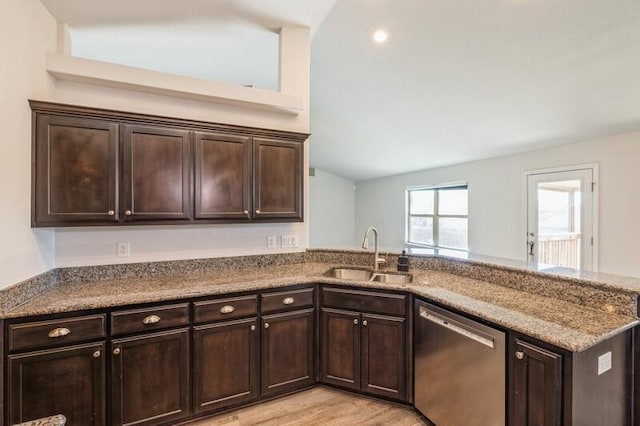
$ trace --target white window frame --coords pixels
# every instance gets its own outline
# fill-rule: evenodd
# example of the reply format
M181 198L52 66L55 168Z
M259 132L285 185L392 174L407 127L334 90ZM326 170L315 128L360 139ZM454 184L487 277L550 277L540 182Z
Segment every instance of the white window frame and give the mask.
M467 227L467 250L458 248L439 245L439 227L438 218L463 218L469 220L469 214L465 215L442 215L438 214L439 202L439 190L456 189L466 189L468 198L468 182L455 182L451 183L437 185L415 186L407 187L405 193L406 202L405 203L405 244L409 246L451 250L463 252L468 252L468 241L469 235ZM410 241L410 223L411 217L431 217L433 229L433 245L419 243ZM435 191L434 198L434 214L410 214L410 192L415 191L420 191L422 190L431 190Z

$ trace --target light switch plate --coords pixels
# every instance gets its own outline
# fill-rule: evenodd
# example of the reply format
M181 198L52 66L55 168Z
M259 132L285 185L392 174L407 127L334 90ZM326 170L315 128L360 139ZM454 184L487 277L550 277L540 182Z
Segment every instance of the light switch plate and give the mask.
M600 375L608 371L612 368L612 353L613 352L609 351L598 357L598 375Z
M290 235L282 235L281 240L281 247L284 248L297 248L298 246L298 235L296 234L292 234Z
M267 237L267 248L269 249L273 249L277 248L277 240L275 235L273 235Z

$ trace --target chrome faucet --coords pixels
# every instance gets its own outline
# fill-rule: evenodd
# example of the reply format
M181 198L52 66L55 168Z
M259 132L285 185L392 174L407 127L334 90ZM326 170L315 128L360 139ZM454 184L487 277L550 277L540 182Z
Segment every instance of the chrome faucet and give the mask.
M364 237L362 248L367 250L369 247L369 241L368 236L370 231L373 231L374 235L374 246L375 250L374 257L374 267L373 265L374 270L379 270L379 265L387 261L383 258L379 258L379 245L378 230L374 227L369 227L366 231Z

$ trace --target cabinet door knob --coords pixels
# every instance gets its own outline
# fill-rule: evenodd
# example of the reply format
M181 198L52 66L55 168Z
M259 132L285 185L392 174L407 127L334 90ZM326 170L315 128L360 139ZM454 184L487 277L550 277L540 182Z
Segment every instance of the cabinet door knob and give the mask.
M358 323L358 319L354 319L353 322L356 326Z
M143 324L147 325L151 324L155 324L159 322L160 322L161 318L157 315L152 315L145 317L143 320Z
M293 297L288 297L282 300L284 301L282 303L285 305L290 305L294 303L295 301Z
M265 329L268 329L269 327L269 323L265 323L264 326Z
M113 216L115 215L115 211L113 210L109 210L108 213L109 216Z
M255 331L256 330L256 326L255 325L251 325L250 329L251 331Z
M93 355L94 358L99 358L101 355L101 351L98 350L94 352Z
M516 358L519 360L525 359L524 358L524 352L520 351L516 351L515 354Z
M362 324L363 326L367 326L368 324L367 320L363 320Z
M260 210L259 209L255 211L257 213L255 214L260 214Z
M67 328L62 327L58 328L55 328L48 333L48 337L52 338L56 338L63 337L70 334L72 332Z
M120 348L116 348L113 350L113 354L115 355L119 355L120 353Z
M125 213L126 216L130 216L132 215L132 211L130 210L126 210Z
M223 314L228 314L234 312L235 308L232 306L230 305L226 305L221 308L220 309L220 313Z
M248 216L249 215L249 211L248 210L244 210L244 214Z

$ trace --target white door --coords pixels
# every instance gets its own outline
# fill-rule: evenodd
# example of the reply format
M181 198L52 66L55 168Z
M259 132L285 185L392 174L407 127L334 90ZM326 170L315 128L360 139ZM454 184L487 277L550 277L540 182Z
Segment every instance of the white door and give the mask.
M594 267L594 168L546 172L532 172L527 174L527 259L531 262L592 271Z

